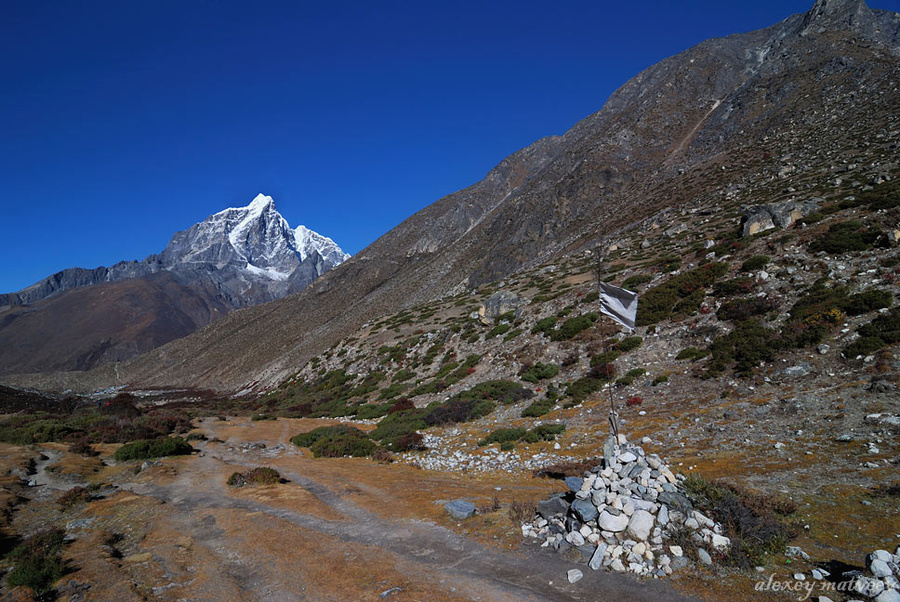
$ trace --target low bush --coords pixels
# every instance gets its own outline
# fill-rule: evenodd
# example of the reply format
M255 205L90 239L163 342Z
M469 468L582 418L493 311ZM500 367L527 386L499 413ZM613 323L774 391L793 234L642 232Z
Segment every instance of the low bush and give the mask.
M589 377L584 377L573 382L566 388L566 395L572 398L574 404L576 404L584 401L591 395L600 390L607 381Z
M508 441L517 441L523 437L527 431L525 428L517 427L515 428L508 428L498 429L492 432L487 436L478 442L478 446L485 446L494 443L502 443Z
M692 361L692 362L703 358L709 355L709 349L700 349L693 347L688 347L679 352L676 356L675 360L683 360L688 359Z
M162 437L155 439L138 441L124 444L115 452L114 456L117 461L139 460L178 455L187 455L193 452L192 446L181 437L175 436L171 437Z
M777 307L776 303L766 297L751 297L745 298L732 299L723 304L716 312L717 317L721 320L735 321L736 322L746 320L752 317L765 314Z
M77 505L88 503L93 499L93 493L98 488L92 487L76 486L66 491L57 498L57 503L63 511L68 510Z
M591 357L590 364L592 367L597 365L610 363L615 361L620 355L620 351L616 350L611 350L595 354Z
M508 515L511 522L518 527L523 523L532 521L536 515L537 507L535 503L531 501L513 500L510 504L508 510Z
M854 358L860 355L869 355L887 346L900 342L900 308L895 308L891 312L878 316L870 322L859 327L858 332L861 337L845 348L844 355L848 358Z
M626 399L626 404L628 407L632 407L640 405L643 403L643 398L639 396L633 396Z
M644 274L640 274L629 277L622 282L622 287L629 290L633 290L637 287L644 284L648 283L653 280L652 276Z
M616 342L615 349L618 351L625 353L629 352L637 348L642 344L643 340L640 336L631 336L623 339L617 343Z
M632 384L638 378L642 376L646 373L646 370L642 368L637 368L630 370L622 377L616 380L615 384L620 387L624 386L628 386Z
M737 324L736 329L725 335L715 338L709 349L712 356L707 366L706 377L713 377L721 374L727 369L733 365L737 376L746 376L752 373L761 362L774 360L780 344L778 334L754 320L747 320Z
M539 320L537 322L530 332L533 334L542 333L548 335L553 331L558 320L557 316L550 316Z
M344 425L337 425L343 428L333 430L318 438L309 448L315 457L327 457L332 458L349 456L354 457L363 457L371 455L377 445L371 440L367 434L355 428Z
M393 404L389 403L378 404L372 403L360 405L356 413L356 418L362 420L369 420L379 418L386 415L390 410Z
M527 382L536 383L542 380L555 377L559 372L559 366L554 363L544 364L539 362L529 367L521 373L521 379Z
M829 254L840 254L850 252L859 252L872 248L879 240L882 232L873 228L867 228L861 221L851 220L832 225L825 234L813 241L808 246L809 250L813 252L823 251Z
M717 262L704 265L673 277L661 284L646 291L643 295L638 306L636 321L636 326L648 326L670 317L675 313L680 314L688 314L699 308L705 295L705 289L713 284L728 271L728 264L721 262Z
M506 333L512 329L512 324L506 323L502 323L493 327L485 336L486 340Z
M258 467L245 472L234 472L226 482L229 487L237 488L246 486L278 484L282 480L279 472L273 468L267 467Z
M699 476L691 474L683 483L686 491L699 509L722 525L726 535L732 541L725 558L727 564L743 569L765 564L766 557L781 553L789 542L799 533L785 518L796 511L796 506L792 501L772 496L755 494L729 484L720 482L710 482Z
M62 551L64 543L65 533L62 529L52 529L36 533L27 538L10 552L8 559L12 567L7 576L7 582L10 588L21 586L32 588L37 596L42 597L51 592L54 583L64 576L68 571L67 567L62 558Z
M755 280L751 277L745 276L741 276L733 279L716 283L713 288L713 295L718 297L731 296L742 294L749 294L756 288Z
M594 312L566 319L556 330L551 331L550 336L551 340L556 341L563 341L571 339L594 324L599 318L599 314Z
M763 269L771 260L770 256L762 255L754 255L742 263L740 270L742 272L754 272Z
M553 388L549 388L544 397L534 402L522 411L521 417L537 417L542 416L550 412L555 405L559 397L558 392Z
M424 436L417 432L409 432L398 437L394 445L394 449L399 452L412 451L423 451L427 449L427 447L424 442Z

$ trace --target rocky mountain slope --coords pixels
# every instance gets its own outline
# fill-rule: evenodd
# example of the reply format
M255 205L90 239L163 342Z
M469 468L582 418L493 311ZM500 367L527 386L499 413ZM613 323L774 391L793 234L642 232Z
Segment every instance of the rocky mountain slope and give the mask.
M230 315L188 338L166 346L123 366L119 379L147 386L192 385L230 389L273 384L374 317L454 294L578 253L651 222L669 232L671 216L687 209L721 210L723 206L809 198L836 181L880 182L896 171L900 61L898 15L870 9L862 0L818 0L812 10L762 30L707 41L645 70L615 92L601 110L583 120L561 137L543 139L504 160L479 183L441 199L409 219L298 295ZM90 387L117 382L110 370L42 382Z
M64 270L21 291L0 296L0 372L46 372L64 370L86 370L98 364L121 361L191 333L235 309L252 306L297 292L348 257L332 240L301 226L293 230L276 209L272 198L259 194L247 207L226 209L175 235L163 252L140 261L122 262L108 268Z

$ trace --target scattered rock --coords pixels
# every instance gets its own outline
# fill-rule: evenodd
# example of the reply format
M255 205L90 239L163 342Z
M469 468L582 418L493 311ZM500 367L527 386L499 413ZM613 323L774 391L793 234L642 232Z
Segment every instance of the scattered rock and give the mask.
M444 505L445 509L449 512L454 519L459 520L464 520L474 515L475 511L475 507L474 503L464 500L459 499L448 502Z
M579 581L583 578L583 572L578 569L570 569L567 573L567 578L570 583L575 583Z
M811 372L811 366L806 362L802 362L801 364L794 366L789 367L784 369L783 374L788 377L800 377L805 376Z
M698 548L697 553L699 562L707 566L712 565L712 561L711 557L707 551L701 548Z

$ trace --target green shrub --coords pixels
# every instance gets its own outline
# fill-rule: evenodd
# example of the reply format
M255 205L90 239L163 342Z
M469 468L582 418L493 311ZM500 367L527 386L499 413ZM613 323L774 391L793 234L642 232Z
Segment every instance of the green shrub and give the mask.
M558 328L550 333L551 340L556 341L560 341L569 340L595 323L599 318L599 314L595 312L585 314L565 320Z
M730 300L723 304L716 312L717 317L721 320L735 321L736 322L746 320L754 316L763 315L776 308L776 304L772 301L765 297L751 297L747 298L739 298Z
M549 336L554 329L558 319L556 316L550 316L537 321L537 322L531 331L532 334L543 333Z
M395 373L392 379L393 382L403 382L415 377L417 375L414 371L406 369L401 369Z
M636 368L629 371L622 377L615 382L616 386L628 386L633 384L634 380L645 374L647 372L642 368Z
M237 488L247 486L277 484L281 482L281 477L278 471L269 467L258 467L242 473L234 472L226 482L229 487Z
M61 529L53 529L36 533L25 540L11 551L8 557L12 567L7 576L7 581L10 588L21 586L32 588L37 595L42 597L51 591L54 583L64 576L68 571L65 563L62 558L62 549L64 544L65 532Z
M486 340L506 333L512 329L512 324L506 323L502 323L504 324L499 324L493 327L485 336Z
M775 496L755 494L726 483L708 481L697 475L692 474L682 484L695 505L705 514L723 525L724 533L732 542L724 560L728 564L746 570L766 563L766 558L782 553L787 545L799 533L784 519L796 511L796 505L789 500Z
M544 424L536 427L529 432L535 434L541 441L551 441L555 440L557 436L561 434L566 430L566 426L563 424Z
M857 331L861 337L849 345L844 351L845 358L854 358L859 355L869 355L884 347L900 342L900 308L895 308L891 312L878 316L870 322L861 326Z
M626 279L622 283L622 287L629 290L633 290L637 287L644 284L649 283L653 278L649 275L641 274L632 276Z
M872 228L866 228L861 221L851 220L832 225L826 233L808 245L809 250L813 252L823 251L829 254L840 254L850 252L859 252L872 248L881 236L881 232Z
M371 403L362 405L359 407L356 413L356 418L362 420L369 420L385 416L394 404L390 403L377 404Z
M847 315L854 316L860 315L867 312L890 307L893 303L893 296L890 292L878 289L868 289L859 293L850 296L840 307Z
M406 451L398 447L398 443L402 438L428 426L422 418L427 412L423 409L413 408L390 413L382 419L374 430L369 434L372 438L381 442L384 446L396 451Z
M408 387L407 383L399 382L393 382L392 384L384 388L379 395L379 399L382 400L391 399L403 393Z
M509 441L516 441L522 438L526 432L525 428L518 427L514 428L510 428L498 429L492 432L483 439L478 442L478 446L484 446L489 445L492 443L501 443Z
M178 455L187 455L193 453L193 448L187 441L180 437L161 437L156 439L137 441L125 444L116 451L114 456L117 461L139 460Z
M345 425L337 425L330 427L325 427L327 430L319 434L313 443L308 446L314 457L343 457L347 456L362 457L370 455L376 447L375 442L371 440L367 434L353 427Z
M428 426L471 421L489 414L493 411L496 405L493 401L485 400L452 398L446 402L433 406L423 418Z
M703 358L709 355L709 349L703 349L703 350L693 347L688 347L679 352L676 357L676 360L683 360L688 359L692 361L692 362Z
M269 414L262 413L252 414L251 419L253 421L260 421L273 420L277 420L277 416Z
M585 400L594 393L600 390L607 381L596 378L588 377L584 377L573 382L566 388L566 394L571 397L574 403L579 403Z
M612 350L596 354L591 357L590 364L592 367L598 365L613 362L620 356L620 352L617 350Z
M740 268L740 272L754 272L763 269L771 260L770 256L762 255L755 255L744 261Z
M712 294L718 297L728 296L732 296L740 294L750 294L754 289L756 284L754 278L746 276L741 276L733 279L715 283Z
M536 383L542 380L555 377L559 372L559 366L554 363L545 364L538 362L524 371L521 375L522 380L527 382Z
M554 389L554 391L548 391L546 396L540 399L535 401L522 411L521 416L524 417L539 417L548 413L552 410L556 403L558 396Z
M640 336L629 336L620 341L615 345L615 349L624 353L629 352L637 348L642 344L643 340Z
M667 281L650 289L643 294L639 303L636 321L636 326L648 326L670 317L675 313L682 314L688 314L696 311L702 302L705 294L705 289L713 284L728 271L728 264L721 262L717 262L704 265L671 278Z
M655 377L652 382L652 386L656 386L660 384L668 382L669 378L669 374L664 373Z
M709 349L712 356L707 367L707 377L717 376L733 365L738 376L747 376L752 373L759 364L764 361L773 361L780 345L779 337L776 333L754 320L747 320L739 323L733 332L715 338Z

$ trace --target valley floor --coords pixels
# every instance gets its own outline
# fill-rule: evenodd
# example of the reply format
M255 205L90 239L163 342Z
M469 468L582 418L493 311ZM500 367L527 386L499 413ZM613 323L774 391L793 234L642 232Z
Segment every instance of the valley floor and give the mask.
M14 528L21 533L60 523L74 539L66 548L65 556L75 570L58 584L62 600L443 600L689 600L666 581L640 581L621 575L585 570L584 580L569 585L565 571L578 565L534 545L521 545L521 532L504 511L488 512L459 523L450 518L440 501L463 497L488 506L495 495L505 507L512 499L542 499L559 484L530 478L456 476L399 465L380 465L364 459L317 460L288 443L291 436L310 427L297 420L253 422L244 418L230 420L204 419L199 428L208 437L192 456L168 458L149 464L136 474L134 463L104 467L98 459L85 460L63 452L64 446L45 445L30 486L23 493L32 498L15 513ZM87 475L88 480L116 485L99 491L100 498L63 512L57 502L61 492ZM259 466L276 467L286 483L231 489L225 484L231 473ZM28 452L8 446L3 455L7 464L23 464Z

